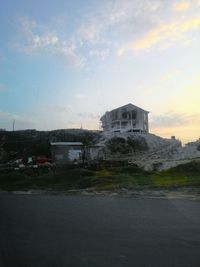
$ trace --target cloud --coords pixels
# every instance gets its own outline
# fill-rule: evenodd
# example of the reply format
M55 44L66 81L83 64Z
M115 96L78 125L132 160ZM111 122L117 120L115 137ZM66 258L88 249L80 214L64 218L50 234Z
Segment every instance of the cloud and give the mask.
M159 80L160 82L164 82L168 81L172 79L174 73L170 72L166 72L168 73L164 73L163 76L162 74Z
M147 84L149 85L144 87L141 93L142 94L146 97L152 95L156 96L155 95L160 93L163 94L163 90L166 90L167 87L168 92L172 90L174 90L173 87L173 83L178 83L176 82L182 79L181 73L182 75L182 70L180 69L173 69L173 70L166 72L165 72L155 79L152 83L153 84Z
M184 124L188 122L188 116L186 115L174 112L170 112L157 116L152 116L150 122L151 127L156 128L170 127L179 126Z
M169 81L173 79L176 79L176 81L178 77L182 74L182 70L180 69L173 69L173 70L163 73L159 78L159 82L165 82Z
M56 56L63 60L70 66L82 68L86 66L95 60L104 60L108 58L112 51L117 51L118 56L122 56L127 51L131 51L138 52L142 50L147 50L157 45L160 45L159 49L165 49L180 41L185 46L189 46L192 42L188 40L187 32L198 30L200 26L200 16L191 18L181 16L182 12L172 12L172 10L185 10L190 8L190 1L176 1L173 5L173 1L149 0L116 0L114 1L107 1L92 8L85 14L81 14L72 30L65 27L66 22L63 18L58 26L56 23L54 29L37 23L36 21L28 18L20 18L21 28L21 37L18 43L18 48L27 53L46 53L52 56Z
M77 113L77 116L83 118L88 118L94 120L99 120L100 116L96 114L90 113Z
M118 54L119 56L124 54L127 50L131 50L136 52L141 50L148 49L149 49L159 44L166 44L166 42L169 46L178 41L180 41L184 40L185 34L190 31L194 31L199 29L200 27L200 15L198 15L198 16L180 21L179 20L173 21L169 23L162 23L149 31L142 37L140 37L135 40L130 44L126 44L118 49Z
M82 99L86 97L86 95L82 93L78 93L73 96L78 99Z
M66 125L68 129L70 128L74 129L72 128L76 128L77 130L77 128L81 129L83 126L81 121L68 121L67 120Z
M152 116L150 119L150 124L151 128L156 129L167 129L169 130L170 128L175 129L179 129L179 131L184 128L188 128L192 130L193 127L199 128L200 122L200 113L186 114L187 113L172 112L168 111L170 112L167 112L158 116ZM197 130L196 134L198 132Z
M21 16L19 20L21 24L21 29L22 31L25 35L26 39L22 48L28 52L30 52L38 49L47 47L54 46L59 43L59 38L55 32L52 32L50 31L46 28L44 29L39 26L35 21Z
M191 3L187 1L179 1L181 2L177 2L172 5L172 10L175 11L183 11L188 9L191 5Z
M99 43L100 39L101 32L102 30L103 24L99 24L96 20L95 18L90 18L86 23L82 24L78 30L77 31L75 35L77 39L81 44L86 43Z
M20 50L29 54L36 53L47 53L51 55L55 55L66 60L67 64L77 67L84 67L91 61L96 59L105 60L115 48L117 43L121 42L123 38L127 38L131 32L143 32L151 26L154 25L155 14L159 9L161 5L160 0L134 0L136 1L128 0L117 0L113 1L107 1L103 4L97 5L85 14L81 14L77 21L76 27L72 27L72 30L68 29L64 30L65 28L66 21L61 20L61 25L56 29L57 23L54 29L51 28L38 23L36 21L26 17L22 17L19 19L21 27L17 46Z
M190 114L174 112L170 112L157 116L155 116L151 117L150 122L150 128L153 133L160 135L164 137L169 137L173 135L175 135L185 143L189 142L189 141L198 139L200 136L199 134L200 130L200 113L196 113Z
M22 36L20 40L16 46L19 50L28 54L37 53L43 53L45 52L51 55L57 56L65 60L69 65L77 67L83 67L86 62L85 58L78 54L77 49L77 42L72 37L66 40L59 37L56 31L52 31L45 27L36 23L36 21L24 17L20 19Z
M59 41L59 39L57 35L53 33L46 33L46 34L39 36L40 35L35 35L33 38L32 42L34 47L43 47L51 45L56 45Z
M101 58L99 59L104 60L108 57L109 53L109 49L104 49L100 50L96 49L95 50L91 50L89 51L89 55L94 57Z
M200 75L197 74L193 79L188 85L182 87L178 94L174 95L170 100L167 107L172 110L159 115L150 115L150 129L155 133L164 136L177 135L180 139L189 141L190 140L199 138L200 134L200 111L199 107L200 93L199 86L200 88Z
M66 59L70 66L78 67L81 68L85 66L87 61L87 59L86 58L82 56L77 53L77 49L76 44L72 41L71 40L67 42L65 41L60 45L57 47L53 49L52 48L52 53L62 58Z
M175 97L174 97L170 103L170 105L173 110L177 110L180 113L184 113L186 110L189 114L189 111L191 114L198 113L200 109L199 107L200 95L200 89L199 91L200 85L200 74L195 74L192 81L191 78L187 83L182 89L179 94Z
M94 15L90 16L73 31L67 36L62 33L62 38L58 33L58 31L49 29L49 28L37 23L37 22L26 17L19 17L20 27L20 35L17 42L16 47L21 51L26 53L30 55L34 53L45 53L56 56L65 60L70 66L79 67L84 67L86 64L88 59L95 57L101 60L103 60L108 56L109 52L108 45L109 47L109 42L105 40L102 36L103 30L107 27L106 23L102 23L101 19L103 14L101 14L97 19ZM98 49L95 47L98 46Z
M56 106L55 105L54 110L60 113L69 113L70 112L70 108L67 106L62 106L58 105L60 106Z

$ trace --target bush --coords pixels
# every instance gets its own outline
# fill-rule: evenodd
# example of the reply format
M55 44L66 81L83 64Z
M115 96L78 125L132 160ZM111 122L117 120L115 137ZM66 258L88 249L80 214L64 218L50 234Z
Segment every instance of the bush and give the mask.
M110 153L116 153L116 152L120 153L125 154L129 153L129 148L125 139L120 137L115 137L111 138L111 139L107 141L107 145L108 149L112 152Z
M136 138L131 136L126 139L121 137L114 137L107 141L107 147L111 152L112 153L118 153L116 152L123 154L148 150L148 146L146 141L144 137L138 137Z
M127 143L129 147L133 152L142 151L148 150L148 146L146 141L144 137L140 137L136 138L132 137L128 137L127 139Z

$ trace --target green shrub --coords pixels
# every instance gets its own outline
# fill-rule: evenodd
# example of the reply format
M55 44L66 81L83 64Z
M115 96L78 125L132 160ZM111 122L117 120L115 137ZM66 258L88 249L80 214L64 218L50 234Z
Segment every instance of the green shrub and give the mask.
M129 148L126 142L126 139L125 139L121 137L115 137L111 138L111 139L107 141L107 147L111 152L112 153L116 153L116 152L124 154L127 154L129 152Z
M127 145L130 147L128 148L134 152L141 151L143 151L148 150L148 146L145 138L141 136L137 138L135 138L131 136L127 138Z
M125 154L135 152L143 151L148 150L148 146L146 141L144 137L141 136L137 137L130 136L126 139L121 137L114 137L107 141L107 147L111 152L112 153L118 153Z

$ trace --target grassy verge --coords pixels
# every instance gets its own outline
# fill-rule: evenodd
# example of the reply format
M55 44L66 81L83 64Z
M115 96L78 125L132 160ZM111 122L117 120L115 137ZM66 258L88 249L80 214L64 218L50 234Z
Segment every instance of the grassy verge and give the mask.
M56 190L60 190L79 189L84 188L91 187L91 177L95 174L91 171L83 169L79 169L59 168L54 172L50 172L42 175L36 176L30 176L23 173L14 172L4 173L0 173L0 189L5 190L18 190L39 189L46 189L51 188Z
M160 172L146 172L136 167L119 167L105 168L97 171L78 168L74 169L70 169L65 167L57 169L55 172L49 173L34 177L23 173L14 172L6 173L0 173L0 189L5 190L17 190L40 189L47 189L49 188L57 190L84 189L93 187L98 190L111 190L123 188L136 188L140 187L163 188L186 186L200 186L200 162L191 162L191 163L180 165L174 168Z
M161 186L162 187L181 186L200 186L200 162L198 161L194 161L189 163L177 166L168 170L160 172L153 176L154 185L157 187Z

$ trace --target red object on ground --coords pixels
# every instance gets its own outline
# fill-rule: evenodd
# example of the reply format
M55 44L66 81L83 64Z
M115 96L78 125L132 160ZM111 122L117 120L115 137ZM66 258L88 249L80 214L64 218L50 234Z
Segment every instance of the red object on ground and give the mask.
M43 164L47 162L50 163L52 163L52 159L50 158L43 157L39 157L37 158L36 159L36 163L41 164Z

